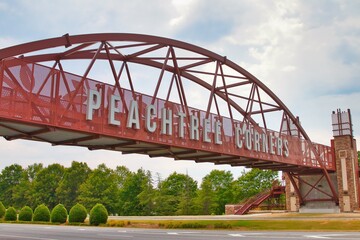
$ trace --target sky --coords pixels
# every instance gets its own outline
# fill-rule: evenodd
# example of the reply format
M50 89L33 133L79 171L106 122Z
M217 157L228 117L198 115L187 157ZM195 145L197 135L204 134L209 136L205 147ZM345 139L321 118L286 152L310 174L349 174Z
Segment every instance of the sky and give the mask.
M0 0L0 48L37 40L61 36L67 33L71 35L110 32L148 34L176 39L197 45L224 56L247 70L267 85L288 107L293 114L299 117L302 125L313 142L329 145L332 137L331 113L339 108L343 110L351 109L352 114L354 134L359 146L360 126L360 1L348 0L290 0L278 1L256 0L130 0L36 0ZM49 144L18 140L9 142L0 138L0 169L15 163L25 166L35 163L51 164L58 163L68 167L73 160L85 162L93 169L101 162L112 168L122 164L134 172L141 167L155 174L159 173L163 179L173 172L188 174L199 182L207 174L214 169L231 171L236 179L241 174L242 168L233 168L227 165L221 166L208 163L195 163L191 161L177 161L167 158L151 158L141 155L123 155L118 152L102 151L91 151L82 148L58 146L54 147Z

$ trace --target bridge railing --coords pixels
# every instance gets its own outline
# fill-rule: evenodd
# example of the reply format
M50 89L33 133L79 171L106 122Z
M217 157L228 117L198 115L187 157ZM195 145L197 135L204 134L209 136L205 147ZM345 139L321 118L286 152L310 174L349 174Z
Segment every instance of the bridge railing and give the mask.
M2 60L0 75L0 118L33 124L38 124L74 131L85 132L123 139L129 139L183 148L212 152L216 154L239 156L249 159L257 159L315 168L321 167L307 141L297 137L287 135L274 131L257 127L247 126L252 135L261 128L260 133L282 139L282 143L288 142L288 157L285 153L275 154L269 154L269 150L263 151L263 142L259 143L260 149L248 149L244 146L246 141L245 136L241 136L242 147L238 147L235 131L237 125L244 129L244 122L217 115L212 113L208 116L209 124L204 127L203 122L206 117L206 112L204 111L136 92L101 82L88 79L84 79L80 76L32 63L27 63L19 59ZM98 91L101 95L101 107L93 112L93 117L92 121L86 120L87 98L90 89ZM126 128L130 101L137 100L140 120L141 129ZM331 170L335 169L330 147L318 144L314 144L325 167ZM161 112L164 108L172 110L172 134L161 134ZM156 112L151 121L157 124L156 132L151 133L145 129L146 106L152 104L156 107ZM111 95L116 95L122 97L115 106L118 110L116 117L120 125L109 124L109 100ZM197 116L199 125L199 140L194 140L190 138L191 115ZM221 122L221 144L215 144L216 124L217 120ZM180 123L179 112L187 114L184 120L184 136L180 137L179 127ZM204 141L202 134L205 127L208 131L208 136L211 142Z

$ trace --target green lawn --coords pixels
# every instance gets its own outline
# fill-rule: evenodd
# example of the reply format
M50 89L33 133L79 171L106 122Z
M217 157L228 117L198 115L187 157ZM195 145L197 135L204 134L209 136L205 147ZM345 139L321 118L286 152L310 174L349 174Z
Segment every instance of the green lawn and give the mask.
M200 229L229 229L250 231L255 230L289 230L310 231L323 230L346 231L360 231L360 220L287 220L273 220L269 219L270 220L198 220L133 220L129 221L123 220L109 220L106 226L123 227L135 227L158 228L169 228Z

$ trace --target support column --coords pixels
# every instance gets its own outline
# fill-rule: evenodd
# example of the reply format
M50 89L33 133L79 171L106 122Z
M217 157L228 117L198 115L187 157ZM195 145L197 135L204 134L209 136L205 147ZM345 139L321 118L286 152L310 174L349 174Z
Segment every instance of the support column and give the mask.
M285 188L286 200L286 210L290 212L298 212L300 207L300 203L298 194L296 193L295 188L291 181L290 180L289 176L287 173L283 173L284 175L286 190ZM297 187L299 187L298 179L293 181L297 184Z
M337 109L337 113L333 112L332 117L334 141L332 142L334 150L336 166L336 173L338 185L339 199L340 212L352 212L359 209L359 169L358 164L356 142L353 137L352 130L352 126L350 110L343 112Z

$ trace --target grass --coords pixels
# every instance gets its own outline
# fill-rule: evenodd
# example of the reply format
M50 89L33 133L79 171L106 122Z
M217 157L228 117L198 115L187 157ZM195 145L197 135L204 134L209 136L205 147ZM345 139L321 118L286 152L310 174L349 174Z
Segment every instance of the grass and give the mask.
M225 220L227 221L219 220L142 220L123 221L121 220L109 220L106 226L115 227L144 227L148 228L181 229L229 229L249 231L259 231L264 230L276 231L280 230L315 231L319 230L344 231L359 231L360 227L360 220L274 220L271 219L267 220Z
M119 220L109 219L107 223L100 226L109 227L118 227L141 228L179 229L218 229L250 231L360 231L360 219L338 219L334 218L330 219L312 219L310 218L305 220L295 219L272 219L270 218L266 220ZM0 219L0 222L7 223L36 224L43 224L60 225L56 223L42 222L13 222L15 221L8 222ZM71 224L67 223L61 225L68 225L89 226L88 222L78 224Z

